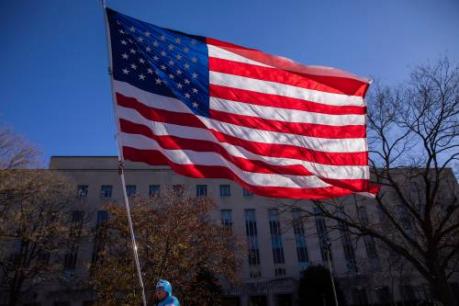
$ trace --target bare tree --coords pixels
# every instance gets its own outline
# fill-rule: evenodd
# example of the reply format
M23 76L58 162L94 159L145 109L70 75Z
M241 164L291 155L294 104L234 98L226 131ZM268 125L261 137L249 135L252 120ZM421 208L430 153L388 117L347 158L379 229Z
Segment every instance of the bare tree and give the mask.
M239 261L234 251L240 246L229 230L214 222L208 215L215 206L209 198L192 198L170 191L161 195L161 197L145 198L136 197L133 201L132 212L138 247L146 287L151 289L159 278L165 278L171 281L181 302L186 305L220 305L223 292L219 291L225 283L229 284L237 280L236 272ZM141 297L135 272L125 209L115 204L108 207L110 216L109 221L99 230L98 239L100 239L98 260L93 264L93 280L98 305L139 305Z
M447 281L458 272L459 254L459 195L457 181L451 168L459 158L459 67L451 65L447 59L442 59L434 65L418 66L412 73L410 81L397 89L378 87L369 99L368 123L369 131L370 156L373 169L373 178L382 188L375 200L371 201L360 196L339 200L315 202L315 206L321 215L345 225L356 236L374 240L400 256L414 268L429 283L433 296L445 305L453 306L458 304ZM366 211L371 207L376 207L376 211Z
M4 127L0 127L0 169L10 169L27 168L37 166L39 162L39 154L35 147L30 144L22 137L18 135L11 130Z
M26 169L16 169L31 167L37 165L37 151L18 136L7 130L0 130L0 149L2 153L0 157L0 164L3 169L0 170L0 286L1 296L8 305L17 305L27 299L24 295L31 290L61 277L63 270L63 256L70 243L79 238L75 233L70 214L70 205L74 198L74 192L71 188L68 180L61 176L48 170Z

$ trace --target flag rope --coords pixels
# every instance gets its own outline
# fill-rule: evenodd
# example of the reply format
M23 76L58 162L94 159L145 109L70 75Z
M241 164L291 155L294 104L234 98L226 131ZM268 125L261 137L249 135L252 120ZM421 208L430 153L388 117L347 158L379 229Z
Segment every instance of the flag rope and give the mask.
M126 188L126 182L124 172L124 159L121 145L118 137L120 129L119 124L116 113L115 96L113 89L112 61L112 56L110 38L108 34L108 22L106 12L106 0L101 0L101 4L103 9L104 19L105 31L107 46L109 66L110 83L111 87L113 108L114 110L115 123L117 127L117 132L115 136L118 148L119 175L120 175L122 186L124 202L127 216L130 235L133 251L137 274L139 282L141 289L143 306L147 306L145 291L140 262L136 240L131 213L129 199Z

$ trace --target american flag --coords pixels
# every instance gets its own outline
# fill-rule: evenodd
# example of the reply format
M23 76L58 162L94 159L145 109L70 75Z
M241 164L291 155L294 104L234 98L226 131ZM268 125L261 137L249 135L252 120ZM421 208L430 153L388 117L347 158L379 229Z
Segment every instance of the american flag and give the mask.
M302 65L291 60L210 38L192 35L159 27L107 9L112 65L112 80L122 159L156 165L169 165L176 173L197 178L221 178L233 180L251 192L264 196L300 199L321 199L370 192L364 97L369 85L368 81L337 69Z

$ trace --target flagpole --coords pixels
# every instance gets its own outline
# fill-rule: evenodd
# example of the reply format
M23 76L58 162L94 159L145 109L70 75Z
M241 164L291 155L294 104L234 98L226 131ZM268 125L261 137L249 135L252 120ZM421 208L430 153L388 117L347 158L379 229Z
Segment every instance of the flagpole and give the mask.
M330 280L332 285L333 294L334 298L335 306L339 306L338 301L336 289L334 280L332 263L331 252L331 245L330 241L327 240L327 248L326 252L328 264Z
M109 64L110 85L111 85L112 98L116 127L117 125L116 139L118 150L119 173L121 180L125 207L127 215L130 235L138 278L141 289L143 306L147 306L144 283L142 275L140 261L138 253L138 249L135 236L129 201L126 189L126 182L124 172L124 158L122 149L119 137L120 130L115 101L115 96L113 88L112 59L111 45L110 38L108 31L108 23L106 11L106 0L101 0L101 2L103 9L105 29L106 38Z

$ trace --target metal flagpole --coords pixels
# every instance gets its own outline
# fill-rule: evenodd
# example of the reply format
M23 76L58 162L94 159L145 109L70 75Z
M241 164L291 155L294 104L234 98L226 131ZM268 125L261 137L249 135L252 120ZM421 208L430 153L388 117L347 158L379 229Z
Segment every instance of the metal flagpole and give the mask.
M338 302L336 289L334 281L331 259L331 253L330 255L331 249L331 244L328 240L327 243L327 253L326 251L327 256L329 269L329 273L333 291L335 304L337 306L339 306Z
M112 57L110 37L108 31L108 21L106 11L106 0L101 0L101 2L103 9L107 47L109 62L109 69L110 81L115 120L117 127L116 139L118 148L119 173L120 175L122 186L124 202L126 210L132 246L134 255L134 259L136 267L137 273L138 278L141 289L143 305L147 306L145 291L138 251L133 225L128 195L127 195L124 171L124 160L123 153L121 145L119 138L119 132L120 130L115 101L115 97L113 89L112 61Z

